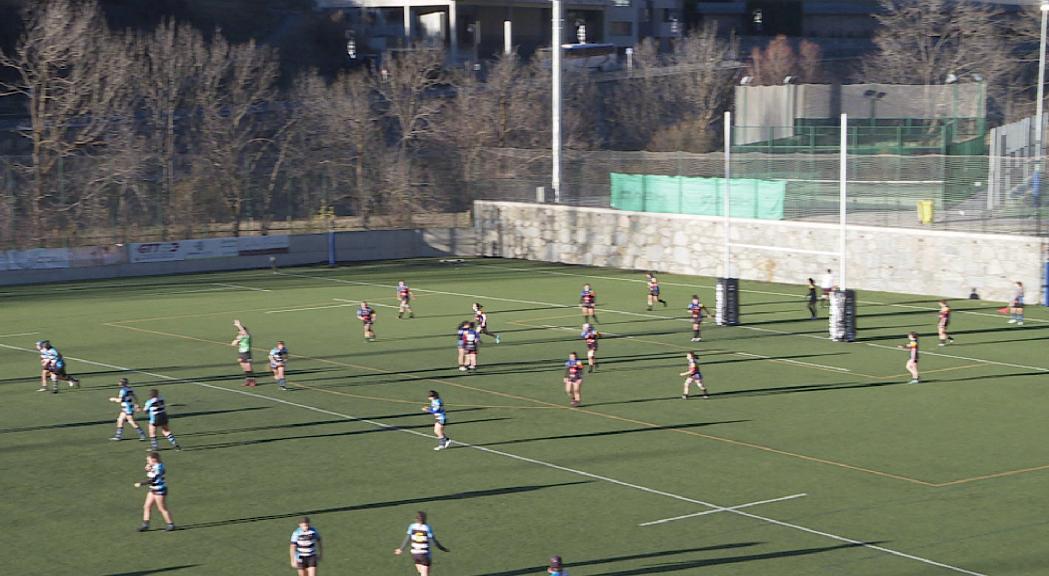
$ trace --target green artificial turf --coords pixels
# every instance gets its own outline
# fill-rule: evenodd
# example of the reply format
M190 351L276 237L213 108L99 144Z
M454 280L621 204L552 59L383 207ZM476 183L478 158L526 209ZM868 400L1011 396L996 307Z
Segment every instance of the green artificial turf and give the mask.
M435 552L436 575L505 576L544 574L548 556L562 554L572 576L667 574L770 575L823 574L866 576L959 574L1018 575L1049 573L1047 405L1049 366L1044 347L1049 314L1031 306L1025 326L1008 325L990 301L954 301L954 345L936 347L936 297L860 292L858 343L829 342L826 320L808 321L803 286L742 282L742 326L704 325L703 341L693 345L684 306L695 292L713 309L712 279L661 274L667 307L646 311L644 275L637 272L485 259L454 263L431 260L136 279L0 289L0 387L0 519L21 544L10 544L3 573L63 575L291 574L287 542L299 516L309 514L325 540L320 574L414 575L410 559L392 555L417 510L424 510L448 553ZM141 399L155 386L168 401L172 428L185 450L174 453L161 439L177 532L137 533L144 491L131 486L142 477L145 448L129 430L122 442L110 442L117 406L108 402L120 376L129 376ZM583 282L592 283L599 301L600 369L585 378L582 408L568 408L561 381L564 359L573 349L585 357L576 302ZM232 337L235 317L250 327L260 373L269 347L282 338L291 350L287 393L261 372L257 389L242 388ZM483 302L502 343L485 338L476 375L456 370L454 334L473 302ZM84 386L55 395L36 392L39 375L33 342L46 337L56 345ZM453 448L435 453L431 417L421 411L430 388L447 402ZM684 353L696 349L712 398L680 400ZM911 329L921 332L923 383L907 384L906 353L895 348ZM364 342L353 304L363 298L377 306L377 342ZM393 285L402 278L415 290L415 319L397 320ZM707 514L645 526L640 524L702 512Z

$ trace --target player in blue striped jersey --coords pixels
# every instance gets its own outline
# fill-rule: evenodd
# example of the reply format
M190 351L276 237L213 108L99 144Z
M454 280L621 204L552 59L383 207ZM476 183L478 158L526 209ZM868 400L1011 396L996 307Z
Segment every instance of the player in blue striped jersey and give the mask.
M138 425L134 418L134 413L137 408L137 400L134 392L129 383L128 378L120 378L118 382L120 387L117 396L109 398L110 401L120 404L121 408L116 421L116 431L111 440L118 441L123 439L123 427L125 422L129 424L137 433L141 442L146 439L145 432Z
M399 547L394 551L394 555L401 555L405 547L410 544L410 552L419 576L429 576L431 572L432 558L431 543L444 552L450 551L437 540L432 529L426 522L427 518L425 512L419 511L416 516L416 520L408 527L406 536Z
M435 419L434 428L434 433L438 440L438 445L433 449L436 451L446 448L450 445L450 439L445 434L444 429L447 422L447 418L443 400L439 396L438 392L434 390L430 390L428 394L428 405L422 407L422 410L433 415Z
M79 388L81 383L78 378L67 374L64 357L49 341L44 340L37 343L37 347L40 353L42 367L44 370L42 391L46 391L46 378L49 377L51 381L51 389L52 393L58 393L58 386L57 382L60 380L68 382L69 386Z
M156 505L166 524L165 531L172 531L176 529L169 511L166 506L166 497L168 493L168 487L166 483L166 468L157 452L153 451L147 454L145 470L147 478L134 484L136 488L145 486L149 489L143 507L143 523L137 530L141 532L148 531L152 505Z
M275 347L270 350L269 355L269 359L271 371L275 379L281 390L287 390L285 375L285 371L289 352L283 341L277 341Z
M317 530L311 525L309 517L304 516L300 520L297 529L291 534L289 551L291 566L297 570L299 576L316 576L318 564L321 560L322 552L321 536Z
M156 389L150 390L150 397L144 405L142 410L147 414L149 421L149 430L150 448L154 451L158 450L158 442L156 436L156 432L158 428L162 431L169 442L177 451L181 449L169 427L165 402Z

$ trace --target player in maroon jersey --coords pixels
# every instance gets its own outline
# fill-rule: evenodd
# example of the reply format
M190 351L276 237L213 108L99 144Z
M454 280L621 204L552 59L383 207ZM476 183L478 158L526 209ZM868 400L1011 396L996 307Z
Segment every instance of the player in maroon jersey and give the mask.
M913 331L908 333L908 341L906 345L899 345L898 348L909 351L909 357L905 366L910 373L912 377L910 384L916 384L920 382L918 365L919 359L919 350L918 333Z
M598 323L599 321L596 315L596 295L590 284L584 284L580 294L579 301L584 323L591 321Z
M948 328L952 311L946 300L940 300L939 303L940 307L938 317L938 330L939 346L944 346L949 343L953 343L954 339L948 333Z
M564 379L565 391L569 398L571 407L578 407L581 403L581 392L583 381L583 363L578 358L576 352L571 352L565 364L565 370Z
M691 384L694 382L701 392L703 398L709 398L708 391L704 385L702 376L698 362L698 355L694 352L690 351L686 355L688 362L688 369L679 375L685 377L682 394L682 399L688 399L688 393Z
M584 323L582 327L581 338L585 341L587 348L587 354L588 372L593 373L597 368L596 354L598 349L598 340L602 336L590 323Z
M660 285L658 280L653 273L650 272L646 273L648 294L647 295L647 310L651 311L655 303L659 301L665 308L668 305L666 301L660 298Z
M709 314L709 310L702 304L698 295L693 295L690 303L687 308L691 319L693 335L690 342L698 342L702 340L701 335L701 324L705 314Z
M406 283L403 280L398 282L397 291L397 295L399 302L398 319L402 319L405 312L409 313L409 318L414 318L414 313L411 306L412 294L410 289Z
M475 328L478 334L488 335L494 337L496 344L500 344L501 340L500 336L491 332L488 328L488 317L483 306L479 303L473 303L473 310L475 314Z
M376 336L374 330L374 323L376 315L375 311L366 302L362 301L356 313L357 318L362 321L364 336L365 339L370 342L375 340Z

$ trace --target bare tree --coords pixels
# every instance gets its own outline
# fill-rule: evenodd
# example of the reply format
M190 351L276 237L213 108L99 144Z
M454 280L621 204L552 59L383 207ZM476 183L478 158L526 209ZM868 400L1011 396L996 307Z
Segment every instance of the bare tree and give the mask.
M859 80L870 82L928 85L943 84L949 75L960 78L977 76L985 80L990 100L1000 100L1008 89L1009 79L1015 72L1016 63L1006 39L1008 32L1002 29L1005 19L1000 10L987 3L973 0L881 0L882 10L875 16L879 25L874 40L876 51L864 60Z
M103 144L105 136L115 122L128 121L133 117L130 99L132 61L124 38L109 32L96 3L75 3L68 0L52 0L31 6L26 14L25 30L12 54L0 54L0 67L6 68L14 79L0 84L3 94L20 96L24 101L29 119L29 127L22 133L32 144L31 181L25 202L28 215L28 236L41 243L48 237L48 227L56 224L59 216L82 199L69 192L63 182L64 165L70 159L88 154Z
M254 195L259 189L259 179L267 177L266 162L285 141L282 136L293 120L275 103L278 62L272 50L259 47L252 41L242 44L230 44L218 34L211 41L208 61L199 74L200 89L197 93L196 109L198 113L202 155L198 162L198 192L211 192L224 206L231 221L231 233L239 235L243 219L247 216Z
M821 51L818 45L808 40L801 40L797 51L786 36L778 35L764 49L753 47L751 53L751 63L746 73L752 77L752 83L756 85L781 85L785 78L790 76L800 83L814 83L820 81Z

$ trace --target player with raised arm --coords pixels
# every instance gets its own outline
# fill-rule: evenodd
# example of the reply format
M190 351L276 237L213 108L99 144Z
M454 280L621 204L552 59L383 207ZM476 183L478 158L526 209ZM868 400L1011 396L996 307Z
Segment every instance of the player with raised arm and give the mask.
M253 373L252 358L252 336L246 327L240 321L235 319L233 324L238 332L230 345L237 347L238 353L238 362L244 374L244 381L243 386L252 387L256 387L256 380Z
M563 381L565 388L565 392L569 399L570 406L577 407L581 404L581 393L583 382L583 373L584 369L582 361L579 360L576 352L571 352L567 360L564 365L565 369Z
M57 394L58 392L58 381L60 380L68 383L70 387L80 388L80 380L74 376L67 374L65 360L61 353L48 341L45 340L40 342L38 347L42 360L42 365L51 382L51 392Z
M709 398L708 390L703 383L703 379L698 362L698 356L696 352L691 351L686 354L686 358L688 362L688 369L679 375L686 377L683 384L682 399L687 400L690 386L694 382L702 394L703 399Z
M909 383L916 384L920 382L919 373L919 336L917 332L912 331L908 333L908 342L904 345L898 345L897 348L903 349L909 351L909 356L905 366L910 373L912 378Z
M396 291L399 302L398 319L402 319L405 312L407 312L410 319L415 317L411 306L412 294L410 289L406 283L403 280L398 282Z
M475 315L475 326L478 333L494 337L496 344L500 344L501 340L500 336L489 331L488 326L488 317L483 306L479 303L474 303L472 307Z
M660 298L660 285L658 280L651 271L646 274L648 292L647 293L647 310L651 311L655 303L659 301L665 308L668 305L666 301Z
M691 320L692 334L691 342L697 342L702 341L701 332L702 321L706 314L709 314L709 310L702 304L698 295L694 294L687 308Z
M269 365L274 378L281 390L287 390L287 387L285 374L289 352L284 341L277 341L275 347L270 350L269 355Z
M367 302L362 301L359 306L356 312L357 318L362 322L363 328L363 334L366 341L371 342L375 340L376 336L374 330L374 325L376 314L374 309L369 306Z
M320 533L311 525L309 517L303 516L299 521L298 526L291 535L289 550L291 567L297 570L298 576L316 576L322 553L322 545Z
M953 343L954 339L949 335L948 330L952 311L946 300L939 300L938 326L937 324L938 332L939 346L944 346L949 343Z
M147 454L145 470L147 478L134 484L135 488L144 487L149 488L143 507L143 522L137 531L142 532L148 531L152 506L156 505L166 524L165 531L174 531L176 527L166 506L166 497L168 493L168 488L166 482L166 468L157 452L152 451Z
M598 350L598 339L602 337L600 333L589 323L583 323L582 330L580 337L585 341L587 349L587 354L588 372L593 373L597 368L596 354Z
M169 420L164 400L155 388L150 391L150 397L143 406L142 410L148 415L150 448L153 452L158 450L158 442L156 435L158 429L162 432L172 447L177 450L181 449L169 427Z
M474 323L470 322L462 332L461 340L463 345L464 363L465 370L471 372L475 370L477 366L477 359L480 342L480 337L477 331Z
M120 404L121 408L116 421L116 431L111 440L118 441L123 440L124 422L128 423L137 432L140 441L146 441L146 434L134 419L134 413L137 408L137 400L134 392L129 383L128 378L120 378L118 382L119 386L118 396L109 398L109 401Z
M423 411L433 415L435 420L434 425L434 433L438 440L438 444L433 450L438 451L448 447L451 441L445 433L444 429L447 422L447 418L443 400L439 396L438 392L434 390L430 390L428 394L428 404L422 407Z
M579 297L579 301L584 323L591 321L599 323L596 313L596 294L590 284L584 284Z
M406 536L400 546L394 550L394 555L401 555L405 547L410 544L410 552L419 576L430 576L432 572L432 545L445 552L451 552L437 540L432 528L427 524L427 517L425 512L419 511L416 515L415 522L409 525Z

